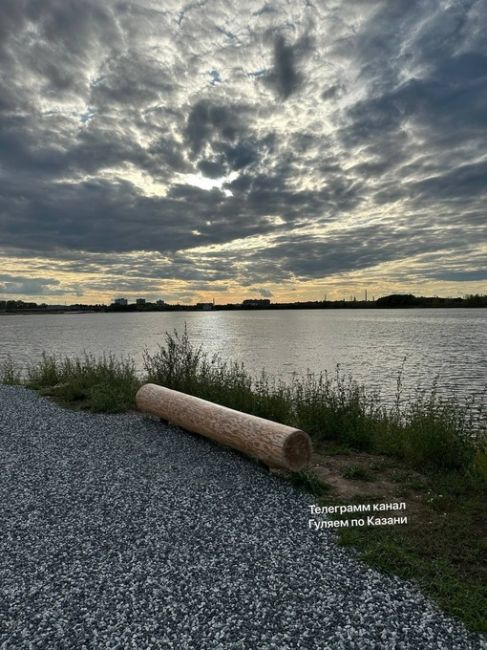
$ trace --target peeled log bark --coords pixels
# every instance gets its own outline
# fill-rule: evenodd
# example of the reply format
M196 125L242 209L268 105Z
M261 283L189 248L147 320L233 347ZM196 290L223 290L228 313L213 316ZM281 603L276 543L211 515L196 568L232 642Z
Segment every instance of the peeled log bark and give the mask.
M298 429L231 409L205 400L154 384L144 384L136 394L136 403L139 410L155 415L191 432L200 434L259 459L271 466L297 471L304 469L309 464L312 448L308 434Z

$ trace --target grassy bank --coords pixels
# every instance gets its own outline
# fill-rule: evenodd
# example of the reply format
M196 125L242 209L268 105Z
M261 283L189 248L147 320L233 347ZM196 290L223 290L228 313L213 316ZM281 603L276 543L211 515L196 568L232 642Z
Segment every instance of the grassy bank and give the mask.
M487 632L487 490L479 483L469 483L461 473L429 470L421 472L396 459L382 455L361 453L348 449L330 447L328 453L325 448L314 466L312 476L296 477L302 486L315 494L316 502L323 506L388 504L400 501L406 503L406 525L349 527L336 529L339 543L358 549L363 560L382 571L415 581L444 610L460 619L472 630ZM329 514L330 520L345 519L352 520L361 514ZM378 513L388 517L398 515L394 513Z
M262 375L256 380L241 364L223 362L193 345L185 334L167 334L165 343L155 354L145 353L143 374L137 373L133 361L106 356L101 358L60 359L45 355L40 361L20 374L14 362L6 362L0 370L0 382L25 385L52 397L64 405L101 412L119 412L133 409L135 393L142 383L150 381L243 411L304 429L311 435L317 454L312 472L294 477L303 487L310 489L326 503L348 503L405 498L410 512L407 526L376 529L342 529L339 534L341 543L355 545L369 563L407 578L414 579L447 611L463 619L470 628L487 631L486 503L487 481L487 424L483 400L459 402L442 399L433 386L430 392L417 392L413 398L404 399L401 372L398 377L395 403L386 406L378 396L337 370L333 376L309 374L284 382Z
M10 358L0 369L0 383L26 386L52 397L65 406L88 409L97 412L113 413L126 411L135 408L135 395L141 383L137 376L134 362L130 359L118 359L111 355L106 355L100 358L89 355L73 359L66 358L62 359L43 354L41 360L21 372Z
M331 440L358 450L380 453L397 458L415 469L460 473L470 483L487 483L487 422L484 400L467 400L463 404L441 397L434 388L428 393L418 391L414 397L406 400L402 394L402 376L398 375L395 403L386 407L377 394L367 392L365 387L340 373L338 367L333 377L326 374L296 376L289 382L276 380L263 374L255 380L242 364L224 362L219 357L210 357L199 347L193 346L186 333L181 336L175 333L166 335L165 345L153 354L144 352L144 373L138 375L133 360L116 358L110 355L99 358L89 355L74 359L62 359L47 355L20 374L13 361L5 362L0 370L0 380L4 383L20 383L54 397L65 404L102 412L118 412L133 409L135 393L142 383L150 381L252 414L301 428L310 433L316 447Z
M401 373L398 377L396 397L394 406L385 406L377 394L370 393L350 377L343 376L338 369L332 377L322 373L318 375L309 373L305 377L296 376L288 383L270 378L264 374L255 380L242 364L225 363L216 357L211 358L200 348L194 347L185 333L182 337L167 334L166 345L154 354L145 353L145 373L149 381L182 391L239 410L301 428L310 434L316 446L331 440L361 450L382 453L401 459L414 468L461 472L469 482L487 483L487 425L483 402L471 400L461 404L441 398L433 387L430 393L418 392L413 400L403 400ZM476 429L475 440L471 435Z

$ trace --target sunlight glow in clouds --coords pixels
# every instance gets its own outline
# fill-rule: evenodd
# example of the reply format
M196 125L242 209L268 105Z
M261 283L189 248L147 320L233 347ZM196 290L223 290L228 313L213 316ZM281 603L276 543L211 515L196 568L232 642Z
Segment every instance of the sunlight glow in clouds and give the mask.
M192 186L200 188L204 190L210 190L216 188L222 191L224 195L228 197L232 196L232 192L224 186L234 181L239 175L235 172L231 172L229 175L216 178L209 178L200 173L198 174L183 174L179 176L182 182Z
M285 2L210 0L204 3L140 0L136 3L64 0L7 0L0 9L0 295L26 299L95 302L109 300L115 295L194 299L237 300L266 289L280 300L358 295L367 286L371 295L401 291L444 295L486 292L487 96L487 4L482 0L441 1L335 0Z

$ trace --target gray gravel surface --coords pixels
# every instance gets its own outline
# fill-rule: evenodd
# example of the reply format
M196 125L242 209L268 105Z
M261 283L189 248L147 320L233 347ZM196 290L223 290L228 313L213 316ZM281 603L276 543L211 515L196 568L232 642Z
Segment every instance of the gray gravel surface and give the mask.
M177 649L361 649L487 649L487 643L445 615L410 585L372 570L361 563L352 551L337 547L332 533L307 530L309 498L251 461L205 440L138 415L105 416L67 411L22 388L0 387L0 581L0 648Z

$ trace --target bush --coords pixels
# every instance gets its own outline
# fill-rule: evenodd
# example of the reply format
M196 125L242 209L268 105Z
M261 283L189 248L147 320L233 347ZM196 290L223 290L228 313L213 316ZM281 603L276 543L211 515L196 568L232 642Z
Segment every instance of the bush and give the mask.
M22 374L13 361L11 356L7 356L7 357L0 365L0 384L11 385L18 385L22 384Z
M31 388L37 389L54 396L62 402L70 404L74 403L97 412L120 412L135 407L135 393L140 385L133 360L129 359L117 359L110 355L103 355L100 359L90 355L72 359L57 359L53 356L43 355L41 360L27 371L26 385Z

